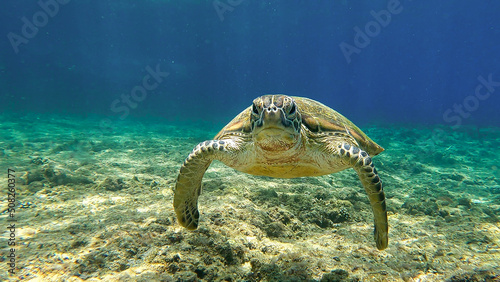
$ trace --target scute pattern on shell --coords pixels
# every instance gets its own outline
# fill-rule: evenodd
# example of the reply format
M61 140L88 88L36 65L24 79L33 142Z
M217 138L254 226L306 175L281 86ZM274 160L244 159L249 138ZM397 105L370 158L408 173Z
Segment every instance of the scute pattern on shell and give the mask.
M353 123L338 112L323 104L308 98L291 96L297 104L298 110L302 116L302 124L313 134L307 134L308 138L322 137L322 133L326 134L330 133L342 135L350 135L362 149L372 156L377 155L383 151L383 148L372 140ZM218 139L227 134L235 135L239 132L249 133L251 130L250 118L252 109L251 105L237 116L216 135L214 139Z

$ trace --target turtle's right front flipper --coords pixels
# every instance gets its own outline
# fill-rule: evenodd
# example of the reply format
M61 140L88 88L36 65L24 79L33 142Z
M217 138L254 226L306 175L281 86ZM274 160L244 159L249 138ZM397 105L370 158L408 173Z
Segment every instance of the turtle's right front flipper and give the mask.
M387 210L385 200L385 195L382 187L382 183L373 164L370 156L364 151L355 146L345 143L338 147L340 155L352 166L357 173L368 195L372 208L374 219L374 235L377 248L380 250L387 248L388 244L388 227Z
M232 141L216 140L211 140L200 143L196 146L186 159L183 164L178 175L174 192L174 208L180 225L190 230L198 229L199 212L197 205L199 196L201 192L201 184L204 173L214 159L221 160L228 151L234 145Z

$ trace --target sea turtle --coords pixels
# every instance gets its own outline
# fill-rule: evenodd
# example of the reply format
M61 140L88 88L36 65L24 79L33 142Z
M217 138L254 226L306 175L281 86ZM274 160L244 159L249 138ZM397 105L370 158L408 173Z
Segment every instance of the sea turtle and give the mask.
M378 250L384 250L388 244L388 225L385 198L381 181L370 157L378 154L385 150L373 141L348 119L332 109L316 101L307 98L282 95L265 95L255 99L252 105L238 115L215 136L213 140L204 141L196 146L183 163L177 178L174 195L174 208L180 225L191 230L197 229L199 220L198 199L201 192L202 177L213 160L218 160L239 171L255 175L267 176L279 178L290 178L325 175L352 168L356 171L368 195L374 215L374 236Z

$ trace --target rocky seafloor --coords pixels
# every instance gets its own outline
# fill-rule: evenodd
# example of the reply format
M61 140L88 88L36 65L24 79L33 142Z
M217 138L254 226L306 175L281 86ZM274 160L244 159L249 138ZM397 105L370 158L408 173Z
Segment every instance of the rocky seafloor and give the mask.
M40 116L11 119L0 115L0 186L7 187L7 169L16 170L16 275L7 274L9 230L3 229L1 239L0 280L61 281L413 281L500 281L500 159L497 154L500 143L500 128L465 128L455 131L444 128L420 128L413 126L372 126L363 128L370 137L386 149L374 162L384 183L389 214L389 247L383 251L377 251L373 238L373 219L368 199L355 172L351 170L316 178L277 179L246 175L215 161L206 171L199 203L201 216L199 230L188 231L178 225L172 206L174 184L180 165L196 144L212 137L217 130L197 130L195 126L152 123L118 123L113 132L101 132L98 120ZM8 218L7 189L2 189L2 221Z

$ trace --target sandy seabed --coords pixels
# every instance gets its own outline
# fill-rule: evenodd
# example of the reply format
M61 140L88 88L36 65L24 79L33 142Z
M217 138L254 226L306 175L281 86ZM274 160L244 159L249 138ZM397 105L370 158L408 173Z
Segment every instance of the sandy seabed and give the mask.
M63 281L431 281L500 281L500 159L497 154L500 147L500 128L465 128L455 131L444 128L430 128L410 126L373 126L361 129L387 150L373 160L384 183L389 214L389 247L383 251L377 251L373 238L372 214L368 199L355 172L351 170L316 178L277 179L246 175L215 161L206 172L199 203L201 216L199 230L189 232L178 225L172 206L173 190L180 165L196 144L214 136L218 130L200 130L198 126L151 123L116 123L114 132L101 132L98 119L83 119L49 116L10 117L0 115L0 177L3 225L8 226L8 169L13 169L16 180L15 226L16 260L15 276L8 273L10 231L3 227L0 242L0 280Z

